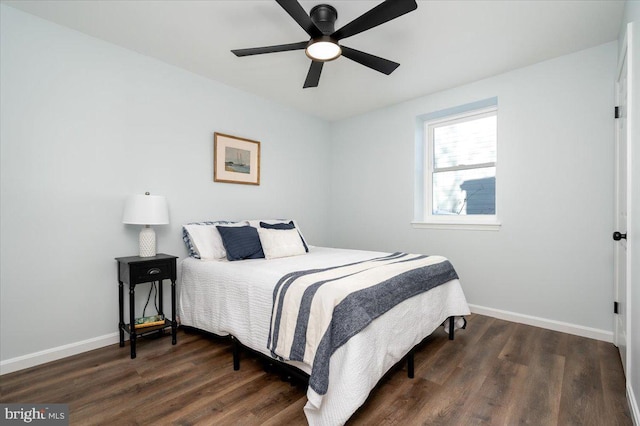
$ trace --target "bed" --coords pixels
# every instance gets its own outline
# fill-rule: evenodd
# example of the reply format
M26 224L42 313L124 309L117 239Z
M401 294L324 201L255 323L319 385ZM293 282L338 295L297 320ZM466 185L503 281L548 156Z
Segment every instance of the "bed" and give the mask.
M308 246L294 221L248 221L237 223L203 222L186 227L183 235L191 256L182 261L182 272L178 313L181 324L218 335L230 335L243 345L257 352L295 367L310 375L310 385L307 390L308 401L304 409L309 425L327 425L344 424L364 402L381 377L448 318L469 315L469 309L457 276L429 289L402 300L378 316L374 316L355 333L338 346L330 349L330 355L326 360L326 380L319 379L313 382L321 363L308 356L288 356L291 347L279 352L272 341L282 341L277 335L274 320L282 284L286 277L316 275L325 276L346 265L349 271L346 275L353 281L353 268L369 271L370 262L382 263L385 268L397 268L400 262L438 263L447 260L436 256L419 256L400 253L387 253ZM226 240L216 242L211 245L211 240L219 237L216 231L227 232L218 226L258 228L265 256L231 261L219 257L223 250L232 255L225 245ZM284 249L284 253L297 250L297 255L274 256L259 224L283 226L280 230L296 230L304 248ZM283 244L284 233L269 232L281 240L277 244ZM206 243L197 239L198 232L206 236ZM201 250L207 244L219 250ZM293 232L288 232L289 242L293 244ZM212 228L202 233L203 226Z

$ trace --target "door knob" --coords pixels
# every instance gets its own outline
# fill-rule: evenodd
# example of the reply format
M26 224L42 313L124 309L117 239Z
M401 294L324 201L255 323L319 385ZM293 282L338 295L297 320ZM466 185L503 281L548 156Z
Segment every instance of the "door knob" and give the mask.
M623 234L617 231L613 233L613 239L616 241L618 241L622 239L627 239L627 234L625 233Z

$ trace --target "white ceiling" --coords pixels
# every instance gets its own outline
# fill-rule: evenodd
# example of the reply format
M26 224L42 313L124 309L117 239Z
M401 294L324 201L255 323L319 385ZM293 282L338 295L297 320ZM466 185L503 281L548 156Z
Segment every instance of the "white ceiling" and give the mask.
M342 57L325 64L318 88L301 89L310 63L302 50L238 58L231 53L231 49L283 44L307 40L308 36L288 14L274 1L231 0L119 1L84 0L61 1L1 0L5 4L223 83L276 101L327 120L336 120L473 81L510 70L615 40L622 20L624 1L572 0L472 0L418 1L418 10L340 42L344 45L398 62L402 65L389 77ZM337 29L377 5L381 1L347 0L303 1L299 3L308 11L317 4L330 3L338 10Z

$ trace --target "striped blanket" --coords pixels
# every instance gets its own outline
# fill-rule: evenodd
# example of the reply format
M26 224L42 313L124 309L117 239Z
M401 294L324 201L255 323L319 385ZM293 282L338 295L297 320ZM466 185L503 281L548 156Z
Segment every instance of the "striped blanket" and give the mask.
M349 264L326 268L292 272L284 276L278 281L273 294L273 306L268 348L274 356L284 360L301 361L311 366L312 370L308 385L320 395L324 395L328 389L329 366L331 356L336 350L378 317L405 300L458 277L453 267L446 258L439 256L430 256L402 253L394 253L389 255Z

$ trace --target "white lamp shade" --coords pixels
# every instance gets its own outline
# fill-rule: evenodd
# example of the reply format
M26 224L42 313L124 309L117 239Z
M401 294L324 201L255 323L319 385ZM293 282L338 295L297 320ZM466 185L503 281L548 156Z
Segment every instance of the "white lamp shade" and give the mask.
M167 201L164 196L150 195L132 195L127 198L124 209L122 222L126 224L151 225L161 225L169 223L169 217Z

